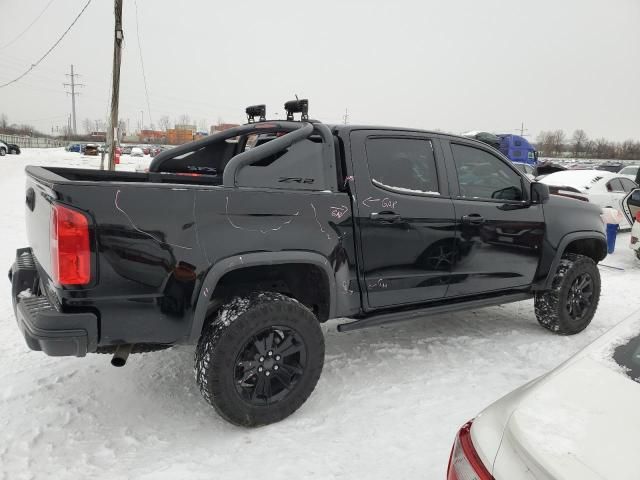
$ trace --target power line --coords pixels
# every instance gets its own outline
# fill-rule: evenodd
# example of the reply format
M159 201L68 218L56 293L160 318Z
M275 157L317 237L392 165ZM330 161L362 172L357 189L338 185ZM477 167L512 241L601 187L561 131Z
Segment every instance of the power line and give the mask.
M44 8L30 24L23 31L10 41L4 45L0 46L0 50L2 50L16 42L19 39L36 23L49 7L54 0L49 0L49 1Z
M45 54L33 64L22 74L16 78L10 81L0 85L0 88L3 88L16 82L20 80L24 77L42 62L57 46L67 34L75 24L93 0L88 0L87 2L80 12L69 26L53 45L53 46L49 48Z
M137 0L134 0L135 9L136 25L136 30L138 47L144 83L146 100L147 104L149 119L151 129L153 129L153 123L151 113L147 82L145 70L142 53L139 29L138 16L138 11ZM141 131L144 127L144 125L141 125Z

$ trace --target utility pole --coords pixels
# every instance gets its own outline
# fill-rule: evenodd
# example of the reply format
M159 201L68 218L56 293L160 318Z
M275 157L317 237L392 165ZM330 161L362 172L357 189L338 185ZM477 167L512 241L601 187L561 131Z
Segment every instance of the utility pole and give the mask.
M521 126L519 130L520 130L520 136L525 137L523 136L528 136L528 135L524 133L529 131L524 126L524 122L521 122Z
M345 108L345 114L343 116L343 120L345 125L348 124L348 110L349 109Z
M70 83L64 83L63 85L71 88L71 92L65 92L71 95L72 103L72 118L73 134L77 134L76 108L75 100L77 95L80 93L75 91L75 88L85 86L82 84L75 82L75 77L81 76L74 73L74 68L72 63L71 68L71 73L65 75L70 77Z
M122 0L114 0L115 25L114 38L113 72L112 89L111 109L109 130L107 133L109 140L109 170L115 170L115 151L118 139L118 118L119 96L120 71L122 43L124 38L122 26Z
M141 125L140 132L141 130L141 133L144 128L144 111L142 110L140 110L141 114Z

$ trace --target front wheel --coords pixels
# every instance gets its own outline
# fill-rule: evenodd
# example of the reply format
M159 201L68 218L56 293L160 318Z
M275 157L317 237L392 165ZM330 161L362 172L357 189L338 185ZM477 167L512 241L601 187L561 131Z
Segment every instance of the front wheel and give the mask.
M1 148L0 149L0 156L5 156L7 152L5 148L3 147Z
M323 367L324 357L324 338L317 319L309 309L297 301L278 293L268 292L259 292L236 298L224 305L213 320L205 326L197 347L195 357L195 377L203 396L223 418L236 425L253 427L277 422L292 414L303 404L315 388Z
M535 313L539 323L544 327L555 333L566 335L578 334L589 325L596 311L599 300L601 283L599 271L595 262L591 258L577 254L565 254L562 258L554 277L551 289L535 294Z

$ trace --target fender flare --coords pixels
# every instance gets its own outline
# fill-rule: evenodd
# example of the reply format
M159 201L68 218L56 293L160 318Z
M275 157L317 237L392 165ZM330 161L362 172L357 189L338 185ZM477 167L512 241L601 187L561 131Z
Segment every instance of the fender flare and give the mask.
M551 288L556 271L567 246L571 243L577 240L596 240L602 243L606 253L607 247L607 241L604 233L596 231L584 231L582 232L575 232L565 235L560 241L548 272L546 279L542 285L541 290L547 290Z
M314 265L320 268L326 275L329 285L330 304L329 309L329 318L334 318L336 306L336 289L335 276L329 259L318 253L303 251L283 251L281 252L265 252L251 253L229 257L219 261L210 268L203 281L195 303L194 313L188 338L189 342L198 342L206 318L210 300L210 296L214 291L219 280L227 273L236 270L249 267L293 263Z

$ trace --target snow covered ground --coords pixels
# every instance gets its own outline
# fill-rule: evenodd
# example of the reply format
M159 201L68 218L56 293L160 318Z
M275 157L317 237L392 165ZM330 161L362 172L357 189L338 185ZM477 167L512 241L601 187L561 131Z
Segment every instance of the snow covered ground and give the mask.
M0 282L0 480L89 478L122 479L246 479L265 475L271 479L292 478L444 479L451 444L458 427L502 395L555 366L627 316L639 313L640 301L635 281L640 280L640 264L627 247L629 234L618 237L618 250L601 265L602 297L596 317L586 332L572 337L555 336L537 325L531 301L467 312L439 315L398 325L337 334L335 321L326 325L326 363L320 382L309 400L293 416L277 424L253 430L236 428L223 421L201 398L192 375L193 347L178 347L167 351L133 356L122 370L111 367L107 355L90 355L84 358L55 358L29 351L15 324L8 281ZM0 222L0 268L10 268L16 248L27 245L23 217L25 164L47 164L96 167L100 160L58 150L25 150L23 155L0 157L0 190L4 202ZM138 160L124 157L122 169L133 169Z

